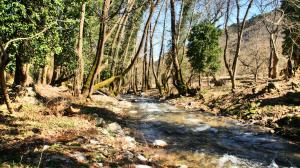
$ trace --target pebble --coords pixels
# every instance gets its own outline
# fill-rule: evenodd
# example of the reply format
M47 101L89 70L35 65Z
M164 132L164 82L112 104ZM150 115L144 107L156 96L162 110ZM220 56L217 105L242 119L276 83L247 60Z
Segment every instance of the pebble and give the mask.
M83 153L77 152L74 154L74 158L75 156L77 160L81 162L83 162L87 161L87 158L86 157Z
M126 158L130 160L133 159L134 155L134 154L129 151L126 151L124 155L125 155Z
M146 160L148 159L143 156L139 154L137 157L140 161L144 162L148 161Z
M50 146L48 145L44 145L43 147L43 151L44 151L50 148Z
M128 112L131 114L135 114L139 113L135 110L132 110Z
M162 147L166 147L168 145L167 142L166 142L162 140L155 140L153 143L154 146Z
M95 145L100 143L99 142L99 141L94 140L90 140L90 143Z
M122 129L120 125L117 123L115 122L108 125L108 130L110 130L112 132L116 133L122 131Z

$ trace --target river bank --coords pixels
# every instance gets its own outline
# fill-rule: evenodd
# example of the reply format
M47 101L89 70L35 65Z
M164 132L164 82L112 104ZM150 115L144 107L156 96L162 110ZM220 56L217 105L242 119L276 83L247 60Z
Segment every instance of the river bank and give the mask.
M0 127L1 134L0 143L0 162L2 167L98 167L135 167L139 168L160 167L208 167L247 167L284 166L288 167L300 165L299 145L276 136L269 134L269 130L250 124L246 124L233 118L220 116L216 113L206 111L208 106L201 99L183 97L178 99L164 101L156 99L149 94L140 96L126 95L116 98L111 97L100 94L93 95L91 100L72 97L65 88L55 88L44 86L43 87L27 88L25 95L14 100L14 105L18 108L16 113L12 114L7 113L4 106L1 106Z
M243 123L258 125L268 128L270 133L279 135L295 141L300 142L300 103L299 84L296 84L294 80L289 82L283 81L273 83L263 84L253 87L242 87L234 94L230 93L230 89L225 87L219 87L206 89L202 91L200 95L192 97L181 97L173 99L168 99L167 102L177 107L188 109L193 109L213 114L219 116L227 116Z

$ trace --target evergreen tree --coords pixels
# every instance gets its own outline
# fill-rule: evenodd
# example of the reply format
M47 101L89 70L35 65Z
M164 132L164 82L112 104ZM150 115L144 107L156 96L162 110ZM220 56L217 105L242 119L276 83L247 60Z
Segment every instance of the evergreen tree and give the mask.
M207 73L211 75L213 75L217 72L220 67L220 63L219 58L221 52L221 48L219 46L219 38L222 32L218 29L212 24L208 22L203 22L194 26L192 29L189 39L188 49L187 56L194 70L199 73Z

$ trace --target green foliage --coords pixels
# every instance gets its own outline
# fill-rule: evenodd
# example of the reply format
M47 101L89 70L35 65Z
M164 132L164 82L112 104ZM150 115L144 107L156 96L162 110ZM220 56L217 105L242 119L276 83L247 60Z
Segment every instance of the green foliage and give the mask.
M215 74L218 70L220 67L220 63L219 58L221 51L220 47L219 46L219 38L222 32L218 29L212 24L208 22L203 22L194 26L192 29L189 39L188 49L187 56L194 70L198 72L203 72L211 74Z
M107 70L103 70L100 75L100 77L102 81L107 79L111 77L111 74L109 69L105 69Z

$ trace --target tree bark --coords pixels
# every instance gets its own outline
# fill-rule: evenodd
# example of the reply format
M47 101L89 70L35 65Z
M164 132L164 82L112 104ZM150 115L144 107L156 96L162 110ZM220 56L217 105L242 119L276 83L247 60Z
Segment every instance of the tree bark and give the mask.
M151 5L149 15L148 17L145 25L144 28L141 40L137 49L136 53L135 53L131 62L128 66L121 74L117 76L113 76L110 78L103 81L99 83L94 85L94 90L97 90L103 87L108 85L116 80L118 80L126 75L131 69L134 65L140 54L142 49L149 26L153 13L153 12L155 9L155 8L160 1L161 0L157 0L155 5L151 0L148 1L152 4Z
M174 85L178 91L180 95L186 95L187 91L187 87L184 82L182 77L181 70L178 60L177 51L177 39L176 22L175 4L174 0L170 0L171 8L171 24L172 40L172 44L171 53L174 67L175 73L173 77Z
M75 96L79 96L81 93L81 89L83 81L84 69L83 51L83 38L84 28L85 12L86 4L85 0L82 1L81 9L80 20L79 33L77 46L76 51L78 58L77 62L78 66L76 71L76 75L74 83L74 94Z
M9 113L14 113L14 110L11 104L11 103L7 89L5 75L5 69L7 65L9 62L9 58L6 52L6 47L4 47L3 48L2 43L0 40L0 50L1 48L0 57L0 77L1 91L6 105Z
M16 67L15 72L14 81L14 85L19 85L24 88L27 80L27 76L28 74L26 70L26 64L24 58L26 56L24 51L25 47L24 45L26 45L25 42L22 42L19 49L18 53L15 56Z
M89 85L89 89L87 93L87 96L90 97L93 92L93 89L94 83L98 74L99 74L99 69L102 62L103 57L104 53L104 49L106 34L106 20L108 17L108 13L110 6L110 0L106 0L104 1L103 2L102 13L100 29L99 33L99 37L97 50L96 57L97 59L95 64L95 68L93 72L92 72L93 74ZM86 94L85 92L84 94Z
M274 34L272 32L270 39L271 37L271 43L273 52L272 57L273 55L272 62L272 73L271 77L272 79L276 79L277 77L277 71L279 59L278 56L276 42L276 38Z

